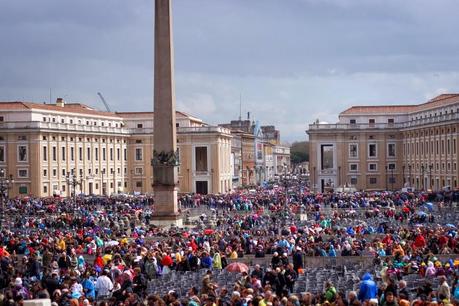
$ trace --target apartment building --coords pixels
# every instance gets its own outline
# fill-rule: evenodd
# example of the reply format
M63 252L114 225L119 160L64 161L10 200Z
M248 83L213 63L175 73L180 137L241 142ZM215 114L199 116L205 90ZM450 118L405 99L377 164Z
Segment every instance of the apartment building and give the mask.
M332 124L318 121L310 125L308 131L310 146L310 177L313 190L324 191L340 186L354 186L360 190L397 190L405 186L423 189L439 190L445 188L457 188L458 172L458 158L459 94L447 94L436 97L425 103L414 105L360 106L354 106L340 113L338 123Z

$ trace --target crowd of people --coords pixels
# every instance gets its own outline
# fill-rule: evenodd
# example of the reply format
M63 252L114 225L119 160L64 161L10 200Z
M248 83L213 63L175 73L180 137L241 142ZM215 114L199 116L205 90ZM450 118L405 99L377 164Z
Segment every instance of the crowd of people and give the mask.
M438 194L391 192L313 193L301 184L288 187L261 188L216 195L181 195L178 200L184 216L196 220L184 228L156 228L151 221L154 211L154 198L145 196L80 197L76 200L61 198L32 198L12 199L6 202L0 240L0 305L16 305L33 298L49 298L58 305L196 305L301 305L324 304L349 305L398 305L436 303L455 304L459 251L455 198L450 195ZM361 256L372 258L372 265L362 277L360 290L343 292L336 290L333 279L328 280L320 293L294 292L295 281L310 268L304 264L308 256L333 257ZM209 271L198 285L191 284L188 294L180 294L173 290L163 296L148 284L153 280L160 279L171 273L197 273L203 270ZM249 265L248 270L240 272L236 282L230 286L219 287L212 279L214 271L223 271L233 262L243 261L248 258L264 259L262 266ZM407 292L404 276L415 275L425 281L414 294Z

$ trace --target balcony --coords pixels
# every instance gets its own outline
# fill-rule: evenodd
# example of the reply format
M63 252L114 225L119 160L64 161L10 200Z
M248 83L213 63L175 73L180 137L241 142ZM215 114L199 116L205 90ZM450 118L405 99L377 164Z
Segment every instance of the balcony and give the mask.
M450 121L455 121L459 120L459 113L454 113L446 114L439 116L424 118L420 118L416 120L409 121L402 124L402 127L405 128L413 127L423 125L438 123L442 123Z

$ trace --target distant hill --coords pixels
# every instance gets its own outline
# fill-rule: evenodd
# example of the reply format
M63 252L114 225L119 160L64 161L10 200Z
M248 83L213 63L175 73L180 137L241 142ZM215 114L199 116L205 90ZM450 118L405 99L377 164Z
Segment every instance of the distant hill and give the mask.
M303 141L299 142L293 142L290 148L291 158L291 163L294 164L298 164L307 161L309 161L309 142L307 141Z

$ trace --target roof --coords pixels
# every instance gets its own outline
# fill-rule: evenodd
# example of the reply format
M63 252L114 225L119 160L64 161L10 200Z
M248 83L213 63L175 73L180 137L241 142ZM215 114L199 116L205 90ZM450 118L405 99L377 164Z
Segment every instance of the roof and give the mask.
M365 114L382 114L389 113L393 114L398 113L409 113L427 110L440 107L445 106L459 102L459 94L442 94L432 99L427 102L421 104L407 105L387 105L365 106L353 106L340 113L340 115Z
M138 117L143 115L147 116L154 116L154 112L116 112L116 114L122 117L126 117L131 118ZM178 115L182 117L185 117L193 121L203 122L202 121L202 120L195 117L184 112L178 111L176 111L176 116Z
M51 111L64 112L68 112L81 114L102 116L109 117L118 117L115 113L97 110L90 107L86 105L78 103L68 103L64 104L64 107L58 106L54 104L44 104L31 102L13 101L11 102L0 102L0 110L34 109Z

